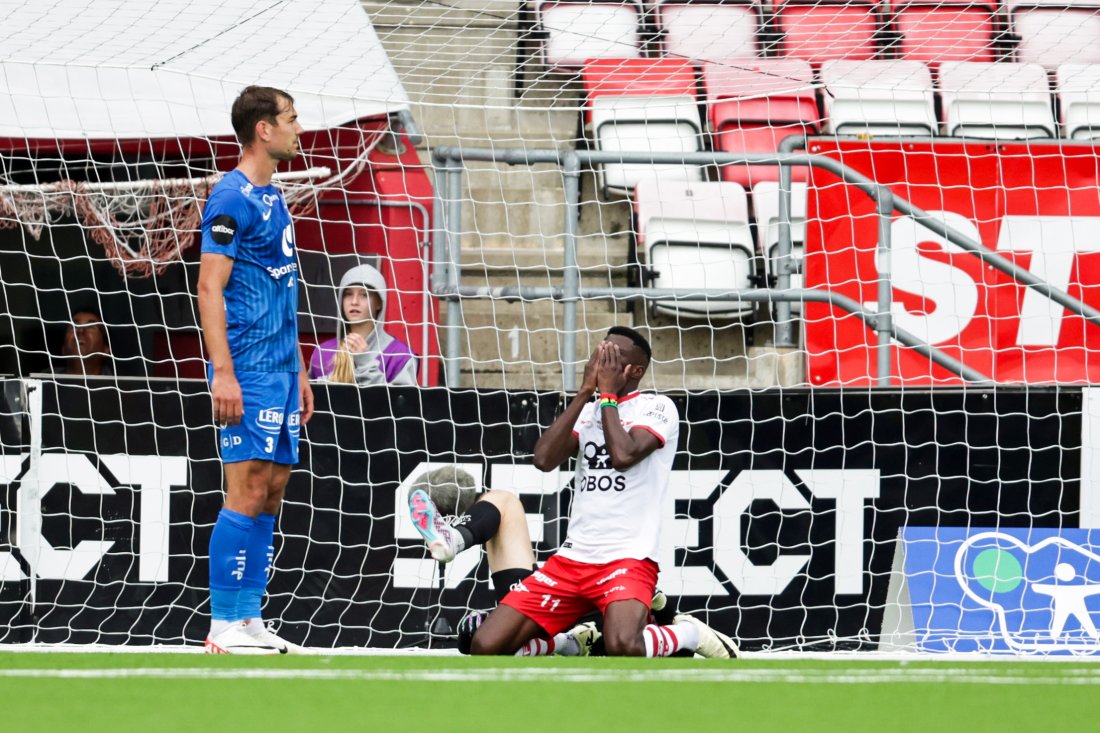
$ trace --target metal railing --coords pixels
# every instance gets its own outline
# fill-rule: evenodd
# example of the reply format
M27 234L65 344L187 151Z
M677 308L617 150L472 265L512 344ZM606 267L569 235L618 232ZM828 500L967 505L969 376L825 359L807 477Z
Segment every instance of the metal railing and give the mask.
M448 302L444 360L447 385L458 385L461 353L461 300L476 298L531 300L549 299L563 302L561 360L566 365L576 365L577 304L580 299L659 300L671 299L776 303L775 345L795 346L790 304L796 302L824 302L853 314L877 333L877 386L891 386L891 344L897 340L970 383L990 385L993 380L894 324L892 314L891 224L894 210L911 217L940 236L1094 324L1100 326L1100 312L953 229L856 170L826 156L791 152L806 145L805 138L797 136L785 139L777 154L703 152L691 153L636 153L513 148L489 149L440 146L432 151L435 186L432 250L432 294ZM780 166L776 287L745 289L666 289L621 287L599 288L582 287L577 256L579 218L580 176L585 167L606 164L668 164L709 166L744 165ZM563 219L563 276L560 288L518 286L497 288L461 286L462 177L466 160L519 165L554 164L563 168L565 207ZM822 289L790 289L790 275L799 271L791 256L791 172L793 165L822 168L865 193L876 203L879 235L876 255L878 270L876 312L871 312L850 298ZM564 390L576 389L575 368L564 369Z

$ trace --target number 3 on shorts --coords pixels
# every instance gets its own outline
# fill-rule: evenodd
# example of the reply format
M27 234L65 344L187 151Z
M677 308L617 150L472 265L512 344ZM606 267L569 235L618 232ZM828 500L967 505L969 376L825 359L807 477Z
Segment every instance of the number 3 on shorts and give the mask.
M541 607L545 608L549 605L551 612L555 611L561 602L560 599L555 599L549 594L543 594L542 599Z
M265 452L269 454L273 452L274 448L274 437L266 437L266 443Z

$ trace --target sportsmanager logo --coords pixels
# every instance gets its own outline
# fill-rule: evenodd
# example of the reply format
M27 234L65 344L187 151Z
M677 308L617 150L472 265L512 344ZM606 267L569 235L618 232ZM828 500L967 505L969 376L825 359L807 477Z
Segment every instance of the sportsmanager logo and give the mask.
M982 531L967 538L955 553L955 577L967 597L994 614L994 632L1010 650L1025 652L1062 652L1094 654L1100 651L1100 636L1095 619L1100 617L1100 558L1083 531L1065 530L1052 536L1043 537L1044 531Z
M284 423L284 414L283 410L276 408L260 409L256 419L256 425L261 429L270 433L278 433Z
M280 267L266 267L267 271L273 279L278 280L284 276L292 273L296 273L298 269L297 263L290 263Z

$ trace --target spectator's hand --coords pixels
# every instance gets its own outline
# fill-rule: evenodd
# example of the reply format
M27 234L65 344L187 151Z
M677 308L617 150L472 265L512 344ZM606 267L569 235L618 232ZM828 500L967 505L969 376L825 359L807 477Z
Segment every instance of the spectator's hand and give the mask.
M599 357L603 343L602 341L593 351L584 369L580 392L594 393L598 387L597 378L597 370Z
M364 337L356 333L349 333L346 337L345 342L347 350L354 354L362 353L366 351L367 347Z
M239 424L243 413L243 401L242 392L238 381L233 372L221 373L215 371L211 385L211 390L213 401L214 420L216 424L226 426Z
M623 362L620 350L618 345L610 342L602 342L597 369L597 380L600 393L607 393L618 394L628 381L626 372L629 367Z
M304 426L311 418L314 412L314 398L308 376L308 373L299 371L300 422Z

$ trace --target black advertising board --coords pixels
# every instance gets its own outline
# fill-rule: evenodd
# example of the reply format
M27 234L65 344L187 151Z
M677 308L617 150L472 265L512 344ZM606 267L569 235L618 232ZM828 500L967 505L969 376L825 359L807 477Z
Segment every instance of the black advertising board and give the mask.
M1074 389L1001 388L994 390L789 390L671 395L681 414L680 444L667 500L661 584L683 611L705 613L708 621L739 639L744 647L873 648L878 638L898 528L906 526L1078 527L1082 392ZM38 397L9 380L0 394L0 642L167 644L201 643L208 623L205 550L220 503L221 472L208 394L203 382L30 382ZM530 460L534 442L560 409L559 394L317 386L317 413L309 425L280 520L276 567L265 612L290 640L315 646L417 647L430 643L424 629L440 615L453 625L465 608L491 605L487 566L470 551L452 565L442 589L416 535L402 529L404 487L431 463L461 463L491 488L517 489L537 531L539 558L546 558L564 535L572 473L568 465L539 485Z

